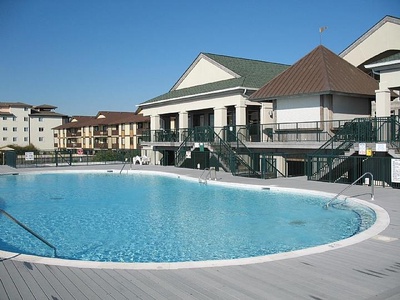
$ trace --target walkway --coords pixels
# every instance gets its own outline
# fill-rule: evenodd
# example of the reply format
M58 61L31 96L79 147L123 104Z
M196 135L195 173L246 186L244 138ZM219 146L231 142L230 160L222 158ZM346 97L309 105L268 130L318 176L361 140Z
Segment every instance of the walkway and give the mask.
M321 253L262 263L235 266L177 269L173 270L154 270L108 269L61 266L21 261L17 258L3 257L0 261L0 299L160 299L347 299L400 299L400 191L389 188L375 188L375 203L385 209L390 214L390 225L377 236L357 244ZM260 180L230 176L229 174L220 173L216 174L223 182L248 183L313 190L336 193L340 192L345 186L336 184L310 182L302 178ZM198 177L202 171L167 167L145 166L134 166L135 169L166 171L194 177ZM346 195L362 194L370 192L370 187L354 186ZM119 169L121 166L97 166L90 168ZM361 199L368 200L370 196L360 196ZM33 171L18 169L19 173Z

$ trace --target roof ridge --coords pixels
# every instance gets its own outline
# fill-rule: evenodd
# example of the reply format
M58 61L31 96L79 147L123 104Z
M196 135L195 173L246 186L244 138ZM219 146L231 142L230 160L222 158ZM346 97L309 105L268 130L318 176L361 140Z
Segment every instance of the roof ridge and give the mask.
M324 77L324 85L326 85L326 90L332 90L331 76L330 75L328 71L328 60L326 56L327 52L323 50L327 49L324 46L320 45L317 47L317 51L321 51L322 64L323 64L321 69L323 73Z
M267 61L259 59L254 59L241 57L228 55L218 54L206 52L202 52L200 53L206 56L207 56L212 59L209 55L213 56L224 57L228 58L244 60L249 61L264 63L269 63L279 65L289 66L289 64L280 63L269 61Z

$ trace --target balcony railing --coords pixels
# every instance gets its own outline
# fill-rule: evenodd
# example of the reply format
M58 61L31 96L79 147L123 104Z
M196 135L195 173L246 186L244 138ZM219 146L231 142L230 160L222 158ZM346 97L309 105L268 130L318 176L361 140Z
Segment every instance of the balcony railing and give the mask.
M82 146L82 144L80 143L67 143L67 148L81 148Z
M260 142L264 143L271 142L324 142L328 140L333 136L337 129L350 120L336 120L334 121L323 121L301 122L285 123L263 124L252 124L244 126L235 126L235 125L220 127L213 127L214 131L227 142L236 142L238 135L245 142ZM143 130L143 134L141 140L144 142L182 142L193 128L180 128L171 130L166 129L152 130ZM196 127L199 128L198 135L201 134L201 127Z

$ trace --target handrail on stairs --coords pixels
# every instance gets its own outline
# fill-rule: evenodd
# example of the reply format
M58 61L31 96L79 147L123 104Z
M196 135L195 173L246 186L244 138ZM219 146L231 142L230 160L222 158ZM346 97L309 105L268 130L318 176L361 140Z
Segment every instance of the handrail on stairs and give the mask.
M335 200L341 195L343 194L343 192L350 188L357 182L364 177L368 175L371 176L371 201L374 201L374 184L373 175L371 172L367 172L365 173L357 179L351 184L349 185L339 193L333 198L329 201L327 203L325 206L325 208L328 208L331 203Z
M42 237L27 226L22 223L15 218L4 210L2 209L0 209L0 213L1 213L7 217L21 227L48 246L53 249L54 253L54 257L57 257L57 251L55 246L54 246Z

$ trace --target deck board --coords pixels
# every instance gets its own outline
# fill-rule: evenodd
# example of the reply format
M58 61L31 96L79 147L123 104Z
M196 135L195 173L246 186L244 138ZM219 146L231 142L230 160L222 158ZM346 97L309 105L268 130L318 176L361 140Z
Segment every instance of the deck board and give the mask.
M2 260L0 263L0 279L2 286L2 288L0 296L4 297L6 299L10 299L11 295L15 299L22 299L21 292L22 294L24 287L25 289L23 282L19 282L18 289L14 282L18 279L18 276L15 269L14 272L8 268L14 268L14 266L10 260Z
M42 275L42 278L44 278L61 299L76 299L67 289L59 279L58 277L54 276L54 274L50 270L54 267L42 264L35 264L35 266ZM52 297L56 297L58 296L53 295L49 295Z
M134 284L120 273L120 271L116 270L108 269L106 269L101 271L102 275L104 278L108 278L113 282L117 282L127 290L127 294L131 295L130 296L130 299L135 299L139 298L142 299L149 296L140 288L140 287ZM150 299L154 299L156 298L152 298Z

